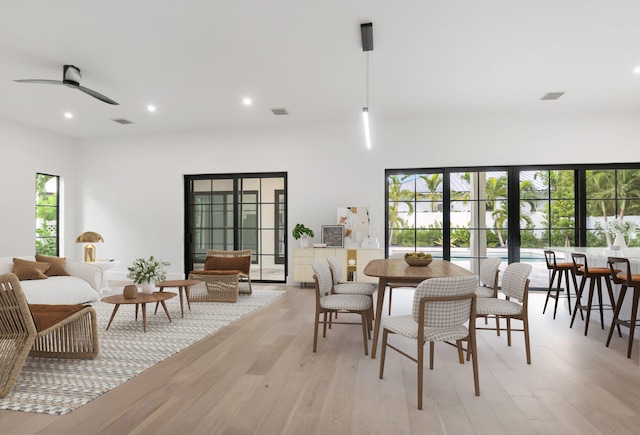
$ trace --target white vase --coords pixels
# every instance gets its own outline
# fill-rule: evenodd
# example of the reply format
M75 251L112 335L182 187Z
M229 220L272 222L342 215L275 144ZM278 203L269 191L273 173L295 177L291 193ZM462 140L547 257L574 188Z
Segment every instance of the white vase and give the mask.
M615 245L620 247L620 249L626 249L627 247L625 236L622 234L617 234L614 241L613 245Z
M146 281L142 283L141 282L141 287L142 293L147 294L153 294L156 290L155 281L146 282Z
M308 248L310 245L310 240L311 240L308 236L304 235L300 238L299 243L300 241L300 247L303 248Z

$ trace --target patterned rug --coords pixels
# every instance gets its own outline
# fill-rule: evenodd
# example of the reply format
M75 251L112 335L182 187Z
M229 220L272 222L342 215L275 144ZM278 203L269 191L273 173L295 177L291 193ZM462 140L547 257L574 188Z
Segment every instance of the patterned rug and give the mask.
M96 398L191 345L278 298L285 291L254 290L253 295L239 295L238 303L193 302L189 311L185 303L185 316L181 319L179 297L174 297L166 302L172 320L170 324L161 306L153 316L154 303L147 306L147 332L143 333L141 312L136 323L134 305L121 305L108 331L104 331L115 305L100 302L92 304L96 310L99 331L100 353L96 360L71 360L36 358L28 358L10 395L0 399L0 409L59 415L66 414ZM114 289L114 293L103 293L103 296L120 293L123 289Z

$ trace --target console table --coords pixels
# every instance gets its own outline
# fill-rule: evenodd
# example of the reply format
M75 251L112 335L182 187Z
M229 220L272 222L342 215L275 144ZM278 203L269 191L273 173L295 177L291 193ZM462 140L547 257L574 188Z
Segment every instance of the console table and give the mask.
M312 263L316 261L326 261L327 257L332 256L338 258L342 265L343 277L343 281L354 281L376 283L378 282L377 278L368 276L364 274L364 269L371 260L383 258L383 249L349 248L295 248L293 251L293 280L302 284L314 282L313 276Z

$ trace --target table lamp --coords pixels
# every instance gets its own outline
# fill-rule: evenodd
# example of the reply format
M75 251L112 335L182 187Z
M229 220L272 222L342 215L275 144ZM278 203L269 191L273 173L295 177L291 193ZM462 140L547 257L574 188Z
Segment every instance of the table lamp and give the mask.
M76 243L87 243L84 248L84 262L96 262L96 252L95 247L92 243L104 242L103 237L99 234L95 232L87 231L79 235L76 240Z

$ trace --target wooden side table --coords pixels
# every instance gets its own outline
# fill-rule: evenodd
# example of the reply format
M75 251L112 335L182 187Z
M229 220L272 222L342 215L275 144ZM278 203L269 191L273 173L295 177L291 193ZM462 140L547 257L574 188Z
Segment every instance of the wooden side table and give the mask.
M182 318L184 318L183 299L183 293L185 294L189 311L190 309L190 299L189 290L191 286L195 285L200 284L201 281L195 280L171 280L167 281L156 283L156 287L159 287L159 292L163 292L164 288L171 287L177 287L179 292L181 312ZM156 313L158 306L156 303Z
M127 299L121 294L106 297L102 299L102 302L113 304L115 304L115 306L107 326L105 330L108 330L121 304L135 304L136 308L136 322L138 318L138 308L140 304L142 306L143 324L143 329L146 334L146 304L154 302L162 304L170 323L172 321L166 306L165 301L178 295L172 292L155 292L149 295L141 293L138 293L137 297L133 299Z

